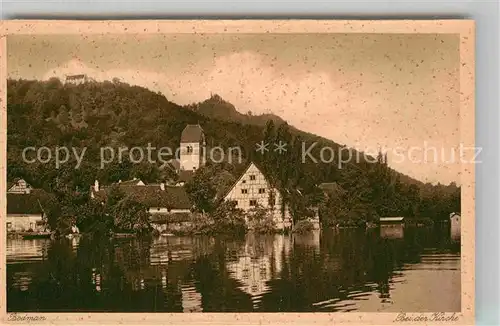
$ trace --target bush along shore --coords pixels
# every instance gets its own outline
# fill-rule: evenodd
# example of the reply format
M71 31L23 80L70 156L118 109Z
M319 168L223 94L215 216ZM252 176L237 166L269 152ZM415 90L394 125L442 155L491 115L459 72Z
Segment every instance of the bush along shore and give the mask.
M166 227L160 228L156 228L156 234L161 233L157 229L162 229L166 233L170 233L176 235L209 235L222 234L241 235L250 232L265 234L270 234L286 232L290 230L278 230L272 216L269 211L261 207L257 207L249 212L245 212L236 208L235 202L225 202L212 212L208 214L192 214L189 220L181 222L170 222Z

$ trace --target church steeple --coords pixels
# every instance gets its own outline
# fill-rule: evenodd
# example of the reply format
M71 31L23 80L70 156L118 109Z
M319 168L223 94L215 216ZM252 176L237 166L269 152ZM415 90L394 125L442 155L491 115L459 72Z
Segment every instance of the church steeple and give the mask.
M180 169L188 171L194 171L198 169L205 164L206 160L205 155L205 138L203 130L199 124L194 125L187 125L184 129L181 135L180 148Z

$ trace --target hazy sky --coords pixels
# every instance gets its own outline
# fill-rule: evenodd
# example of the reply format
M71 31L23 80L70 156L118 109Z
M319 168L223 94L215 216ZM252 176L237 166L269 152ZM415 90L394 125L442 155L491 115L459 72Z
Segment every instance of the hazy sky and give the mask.
M446 162L452 159L451 151L459 146L459 39L456 35L356 34L179 34L175 35L104 36L8 36L8 73L11 78L45 79L66 74L86 73L97 80L117 78L161 92L170 100L182 104L202 101L215 92L234 105L241 113L250 110L255 114L270 112L278 115L300 129L317 134L356 149L373 152L380 148L388 150L389 164L398 170L424 181L448 183L452 181L459 182L460 164ZM426 157L432 161L435 152L430 147L436 147L440 162L421 162ZM413 160L403 160L394 154L396 150Z

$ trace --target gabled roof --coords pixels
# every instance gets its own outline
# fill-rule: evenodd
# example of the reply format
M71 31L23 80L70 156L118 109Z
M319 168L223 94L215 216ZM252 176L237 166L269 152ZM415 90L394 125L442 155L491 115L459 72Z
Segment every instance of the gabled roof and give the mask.
M117 184L125 186L130 185L139 185L139 183L143 183L144 184L144 182L143 182L139 179L134 179L130 180L123 181L116 183Z
M204 134L203 130L199 124L194 125L188 124L186 126L182 132L181 137L181 143L194 143L199 142L203 140Z
M171 159L166 163L168 164L176 171L178 171L180 168L180 160L175 158L176 159Z
M155 185L136 185L118 186L118 189L123 192L125 196L138 202L148 207L163 207L171 209L189 209L193 206L184 188L184 187L171 186L165 185L165 190L161 190L161 185L153 184ZM94 193L95 198L99 200L105 201L109 192L112 187L105 187L99 191Z
M256 167L259 172L263 174L266 179L266 180L271 187L275 188L268 179L266 175L263 172L259 165L252 161L251 161L241 174L236 180L223 194L223 196L221 196L221 199L225 199L230 192L238 183L248 171L252 165ZM276 189L276 190L280 191L277 189Z
M16 178L11 181L7 181L7 186L6 188L8 192L13 186L17 184L17 183L20 179L18 178Z
M29 193L23 194L7 193L7 214L43 214L43 207L47 205L52 196L48 193L41 189L34 189Z
M7 191L8 191L14 186L18 185L20 181L24 181L25 182L27 187L32 188L32 187L25 179L21 178L15 178L11 181L8 181L7 184Z

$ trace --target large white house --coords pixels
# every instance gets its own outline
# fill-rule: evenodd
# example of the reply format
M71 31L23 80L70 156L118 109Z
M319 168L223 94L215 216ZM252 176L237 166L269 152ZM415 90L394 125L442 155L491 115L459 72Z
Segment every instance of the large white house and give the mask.
M260 169L252 162L240 177L234 184L227 193L224 198L225 201L232 201L236 202L236 207L247 212L258 206L268 209L272 215L278 229L292 228L292 220L288 205L284 204L282 194L279 190L272 186Z

